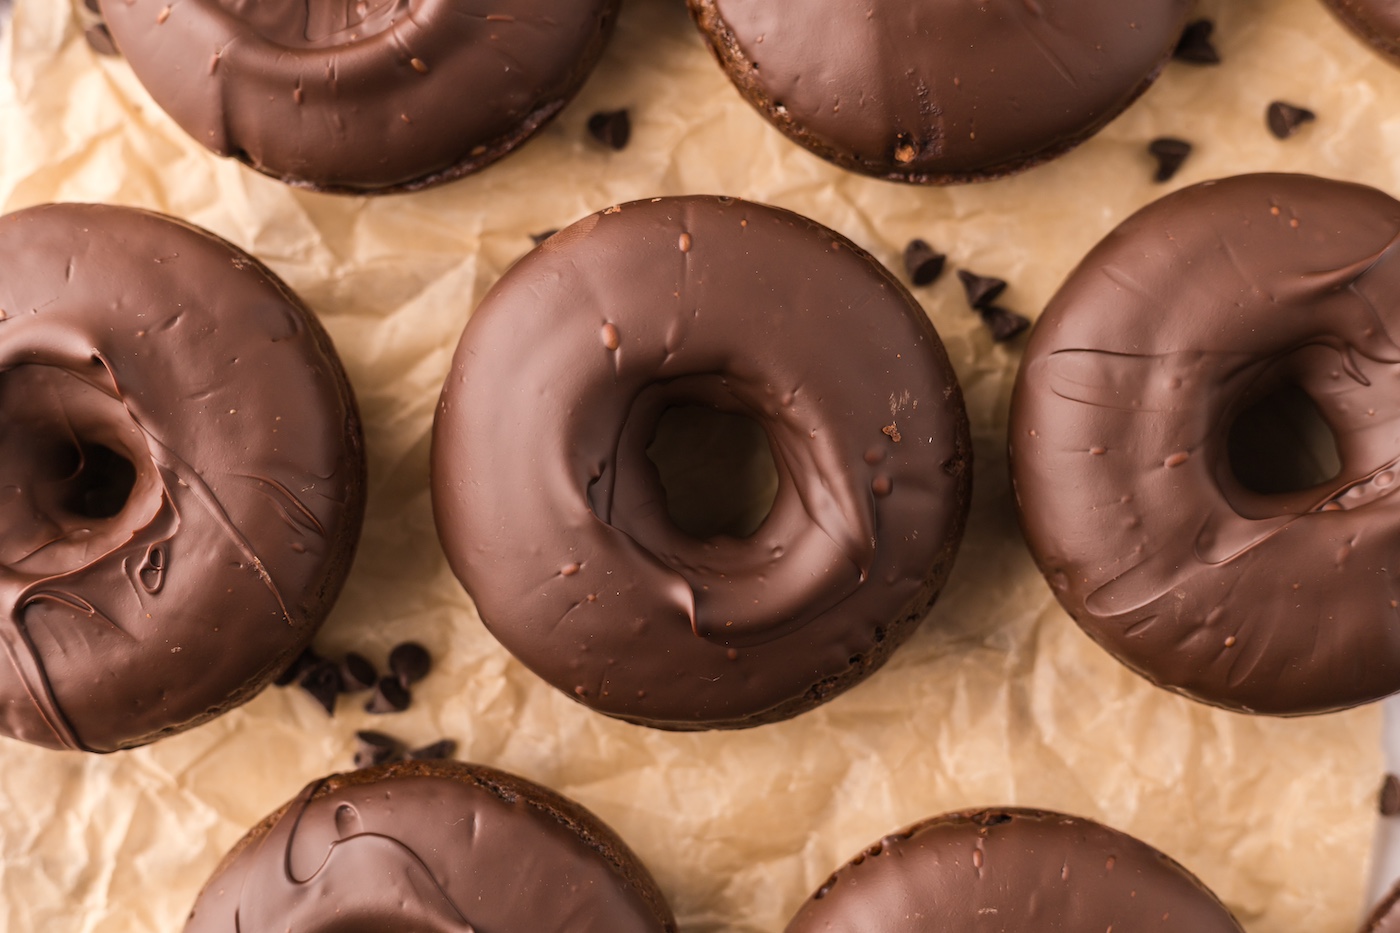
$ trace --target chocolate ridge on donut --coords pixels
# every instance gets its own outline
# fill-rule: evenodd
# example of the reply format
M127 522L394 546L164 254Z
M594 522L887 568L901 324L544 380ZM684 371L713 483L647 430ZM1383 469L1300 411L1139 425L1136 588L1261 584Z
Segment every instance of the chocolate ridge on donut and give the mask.
M878 262L843 237L794 213L728 198L660 198L608 208L558 233L516 264L484 299L464 332L439 405L432 454L433 507L446 554L491 632L527 666L578 701L617 718L669 729L738 728L784 719L828 699L871 673L918 626L951 569L969 505L971 445L958 382L933 326L913 298ZM688 404L749 417L765 430L779 479L773 509L747 538L690 536L671 523L665 492L645 451L665 410Z
M528 930L534 933L675 933L675 920L665 898L642 862L616 833L582 805L523 778L480 765L437 761L400 763L332 776L310 783L297 796L249 830L223 859L197 898L185 928L186 933L255 933L273 922L300 930L409 928L434 933L490 933L497 930Z
M106 751L138 745L197 724L252 697L304 648L333 604L350 569L364 513L365 461L353 394L327 335L295 295L258 261L215 236L183 222L131 208L65 204L31 208L0 220L0 534L0 733L51 747Z
M1400 499L1392 495L1400 462L1400 409L1394 389L1400 368L1400 203L1373 188L1298 175L1250 175L1186 188L1144 208L1107 236L1073 272L1047 309L1030 340L1014 393L1010 424L1012 471L1021 522L1032 551L1061 603L1091 637L1150 681L1202 701L1235 710L1282 715L1321 713L1371 701L1400 690L1400 568ZM1337 476L1306 488L1274 493L1248 489L1236 474L1228 449L1237 416L1290 385L1308 397L1334 436L1341 465Z
M995 3L951 4L938 0L880 0L862 5L832 0L812 0L798 10L775 0L687 0L691 14L710 48L744 98L788 138L841 168L892 181L940 185L989 180L1023 171L1064 154L1100 131L1150 87L1170 58L1192 7L1190 0L1005 0Z
M1242 933L1242 929L1219 899L1186 869L1166 855L1128 835L1086 819L1019 807L946 813L879 840L837 871L805 902L786 929L786 933L904 933L936 929L941 933L990 933L1004 931L1157 931L1161 933Z
M460 178L489 166L536 134L573 98L600 58L615 25L619 0L578 0L564 5L541 0L513 0L507 12L484 0L181 0L100 0L105 21L123 55L158 105L200 144L294 186L331 193L389 193L416 190Z

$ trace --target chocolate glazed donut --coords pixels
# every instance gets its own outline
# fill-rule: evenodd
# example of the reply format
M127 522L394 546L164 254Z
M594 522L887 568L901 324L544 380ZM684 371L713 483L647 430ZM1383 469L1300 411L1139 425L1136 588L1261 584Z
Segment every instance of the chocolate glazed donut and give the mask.
M102 13L118 46L155 101L200 144L291 184L323 191L379 193L420 188L461 177L493 163L535 134L571 100L601 55L616 19L616 0L284 0L101 0Z
M513 267L484 300L465 330L439 406L432 454L434 508L446 553L492 633L533 671L583 703L612 716L664 728L737 728L783 719L816 705L873 672L922 619L950 570L969 504L970 442L960 390L939 338L917 303L876 261L839 235L793 213L725 198L691 197L632 203L591 216L551 238ZM688 404L748 416L765 430L779 477L773 508L756 532L747 537L691 537L671 523L659 475L645 452L666 410Z
M691 13L717 58L746 99L788 138L843 168L895 181L942 184L984 180L1020 171L1065 153L1099 131L1146 90L1172 55L1192 6L1191 0L903 0L802 0L687 0Z
M786 933L996 933L1040 931L1047 933L1141 933L1242 933L1242 929L1219 900L1183 867L1151 847L1127 835L1086 819L1024 809L1000 809L944 815L922 822L873 844L830 878L798 911Z
M675 923L668 905L642 863L612 831L585 808L529 781L488 768L451 762L412 762L329 777L309 784L297 797L251 830L232 850L199 895L184 933L368 933L373 930L419 933L675 933Z
M140 744L196 724L250 698L307 644L340 590L357 542L363 510L365 460L353 398L328 337L293 294L250 256L198 228L143 211L90 205L50 205L0 218L0 733L49 747L108 751Z
M1166 197L1129 219L1093 250L1056 295L1029 342L1011 413L1011 456L1021 521L1031 548L1060 601L1090 636L1153 683L1234 710L1284 715L1318 713L1367 702L1400 690L1400 499L1393 495L1400 466L1400 249L1400 203L1371 188L1302 176L1256 174L1202 185ZM1334 435L1341 466L1335 478L1302 489L1256 492L1237 476L1228 447L1236 417L1284 390L1305 393Z

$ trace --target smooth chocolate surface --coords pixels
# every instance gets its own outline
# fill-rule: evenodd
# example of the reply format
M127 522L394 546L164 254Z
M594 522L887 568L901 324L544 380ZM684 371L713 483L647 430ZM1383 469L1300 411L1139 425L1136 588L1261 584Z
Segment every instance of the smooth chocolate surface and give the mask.
M1400 251L1400 203L1372 188L1297 175L1251 175L1195 186L1164 198L1130 218L1090 253L1054 298L1032 335L1015 391L1009 429L1014 481L1026 539L1057 597L1091 637L1153 682L1206 702L1238 710L1284 715L1324 712L1374 700L1400 690L1400 580L1394 558L1400 546L1400 499L1393 495L1400 466ZM1236 418L1285 389L1308 397L1334 437L1341 468L1333 479L1267 493L1238 477L1228 448Z
M116 43L156 102L195 139L220 155L237 157L252 167L292 183L324 190L373 192L425 186L475 171L506 155L556 115L579 88L601 54L615 20L619 0L510 0L103 0L101 9Z
M1326 4L1345 25L1384 54L1400 62L1400 3L1395 0L1323 0Z
M918 625L949 572L968 509L972 454L960 390L939 338L917 302L879 263L837 234L796 214L728 198L689 197L630 203L591 216L553 236L515 265L488 294L464 331L438 410L432 455L433 497L438 529L450 561L492 633L531 669L571 696L608 715L670 728L741 727L787 717L819 703L870 673ZM696 405L752 418L766 432L779 478L772 510L752 536L695 538L674 526L648 446L668 408Z
M1242 929L1215 896L1184 868L1143 842L1089 820L1040 811L1009 809L950 814L929 820L877 842L837 872L804 905L786 929L788 933L1014 933L1117 933L1241 933Z
M964 182L1008 174L1065 152L1102 128L1146 89L1173 52L1191 8L1191 0L897 0L808 0L796 5L768 0L689 0L690 10L719 59L745 97L791 139L845 168L893 180L926 183Z
M200 893L184 933L380 933L385 930L430 933L674 933L674 918L646 869L621 840L587 809L524 779L483 767L449 762L412 762L330 777L311 783L291 802L262 822L238 843Z
M354 401L329 339L297 298L256 260L203 230L142 210L87 205L49 205L0 218L0 669L0 733L51 747L107 751L138 744L196 724L252 696L303 649L338 594L358 540L364 497L364 457Z

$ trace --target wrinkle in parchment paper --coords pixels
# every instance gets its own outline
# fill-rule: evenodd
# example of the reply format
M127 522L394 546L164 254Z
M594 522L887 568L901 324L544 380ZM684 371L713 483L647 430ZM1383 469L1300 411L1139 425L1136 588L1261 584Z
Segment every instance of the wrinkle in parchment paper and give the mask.
M142 750L104 757L52 753L0 740L0 928L11 933L175 931L217 859L249 826L316 776L349 765L354 730L379 727L418 745L447 735L460 741L462 757L513 770L577 798L609 821L649 863L688 932L778 933L799 903L843 860L892 829L940 811L989 803L1053 807L1101 819L1165 849L1219 892L1252 933L1350 933L1359 917L1381 763L1378 709L1286 722L1219 713L1154 689L1094 647L1053 603L1016 531L1005 467L1005 417L1018 348L992 345L951 274L917 293L947 343L965 389L976 441L976 504L954 577L930 620L882 673L829 705L791 722L739 734L671 735L610 721L576 705L526 672L488 636L445 565L432 525L427 487L429 426L453 346L476 301L537 234L617 202L664 194L721 193L776 203L832 225L896 268L905 242L918 235L950 254L952 265L1011 280L1002 304L1034 316L1087 248L1134 209L1170 188L1229 173L1267 169L1311 171L1400 191L1400 73L1355 41L1313 0L1210 0L1200 11L1216 19L1223 67L1169 66L1156 88L1100 136L1067 157L1012 180L955 189L910 189L842 173L787 142L740 100L691 29L679 0L628 0L613 47L577 102L537 140L487 173L438 190L370 201L300 193L204 152L153 106L121 60L93 56L62 0L19 0L0 96L0 202L7 211L47 200L111 201L165 211L210 228L265 260L308 300L333 334L360 397L371 460L370 510L363 545L346 594L317 641L323 652L365 651L382 666L391 645L410 637L430 647L438 663L404 715L370 718L348 697L332 721L300 690L273 690L214 723ZM1153 186L1148 140L1182 136L1197 148L1171 186ZM636 127L630 147L614 154L588 138L589 114L629 107ZM1276 98L1312 108L1320 118L1286 143L1267 135L1263 110Z

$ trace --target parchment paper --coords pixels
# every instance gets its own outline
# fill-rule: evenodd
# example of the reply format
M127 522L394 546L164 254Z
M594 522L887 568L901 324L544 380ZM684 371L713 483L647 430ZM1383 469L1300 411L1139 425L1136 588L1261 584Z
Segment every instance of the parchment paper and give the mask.
M1184 136L1198 148L1171 187L1252 169L1306 170L1400 190L1400 75L1336 25L1316 0L1207 0L1200 11L1217 19L1222 68L1173 65L1141 103L1073 155L1009 181L947 190L919 190L846 175L791 145L741 102L692 31L680 0L628 0L616 40L582 96L542 137L486 173L439 190L388 199L348 199L294 192L195 146L152 104L121 60L94 57L62 0L19 0L0 90L0 203L6 211L48 200L108 201L163 210L210 228L268 261L319 313L337 342L362 404L371 458L370 510L361 554L345 595L317 642L323 652L364 651L382 665L390 645L410 637L424 642L439 660L407 714L370 718L349 698L332 721L300 690L273 690L212 724L145 749L104 757L54 753L0 740L0 931L178 931L198 889L228 845L308 780L348 765L354 730L379 727L416 743L455 737L463 757L509 769L576 797L611 823L649 863L687 930L774 933L834 867L872 840L908 822L952 808L1010 803L1072 810L1132 832L1181 860L1223 896L1251 933L1350 933L1360 914L1381 766L1378 709L1297 721L1255 719L1211 710L1153 689L1092 645L1053 603L1014 526L1003 452L1006 408L1018 350L993 346L950 275L918 294L948 344L967 395L977 446L975 513L951 584L921 633L866 685L798 720L741 734L671 735L613 722L579 707L526 673L487 634L444 564L431 521L426 477L430 421L452 348L474 304L538 233L614 203L654 195L708 192L755 198L800 211L842 231L896 268L904 243L918 235L950 253L952 264L1011 280L1004 303L1033 317L1084 251L1132 210L1160 194L1144 145L1158 135ZM591 141L583 125L593 111L629 106L636 128L630 148L613 154ZM1285 143L1266 134L1263 109L1277 97L1316 109L1321 119Z

